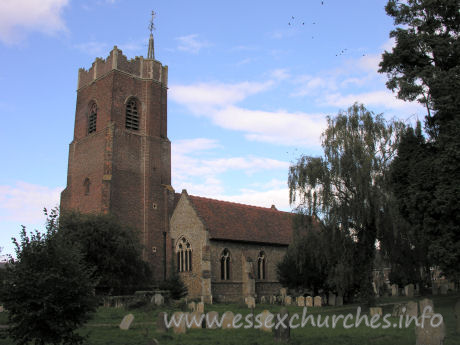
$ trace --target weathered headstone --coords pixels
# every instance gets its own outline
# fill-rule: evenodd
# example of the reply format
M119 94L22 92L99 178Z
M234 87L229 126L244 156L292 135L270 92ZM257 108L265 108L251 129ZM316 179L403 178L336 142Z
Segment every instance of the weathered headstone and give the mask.
M160 306L164 304L164 298L161 294L157 293L153 296L153 302L156 306Z
M460 298L456 303L454 307L454 314L456 318L456 330L457 334L460 334Z
M370 315L371 317L375 315L379 315L382 316L383 312L382 313L382 308L380 307L371 307L370 310Z
M188 315L189 319L189 323L191 327L191 328L195 329L204 328L203 326L205 322L205 320L204 318L202 319L203 312L195 311Z
M310 307L314 306L313 305L313 298L311 296L307 296L305 299L305 306Z
M302 307L306 306L305 305L305 298L303 296L299 296L298 298L297 296L297 306Z
M4 312L4 308L3 305L0 305L0 312Z
M284 300L284 304L287 306L290 306L292 303L292 297L290 296L286 296Z
M448 292L448 284L444 283L442 284L441 284L440 288L440 292L442 295L446 295Z
M217 328L217 322L220 322L219 315L216 311L211 311L206 314L206 328L213 329Z
M172 318L173 318L177 321L178 325L177 324L173 322L172 324L174 333L177 334L182 334L186 333L186 318L188 314L188 313L179 312L175 312L172 316Z
M437 294L438 296L439 290L439 285L437 283L433 281L432 284L432 295L436 296Z
M336 295L331 293L329 293L328 298L328 305L331 306L335 306L336 304Z
M421 316L418 320L419 324L424 321L423 327L420 326L415 328L416 340L416 345L442 345L446 334L446 331L444 322L441 318L441 322L438 326L438 320L435 319L434 325L438 327L432 327L432 318L423 320ZM431 313L429 314L425 314L432 317L435 313Z
M204 304L203 302L199 302L196 304L196 308L195 311L199 312L204 313Z
M249 297L245 297L245 302L248 308L252 309L255 308L256 303L255 302L255 298L251 296L247 296Z
M409 284L405 286L405 296L409 298L413 298L414 296L414 286L413 284Z
M196 309L196 303L194 302L190 302L187 306L189 311L194 312Z
M266 297L265 296L261 296L260 299L260 303L262 304L266 304Z
M431 306L431 312L434 312L434 305L432 300L427 298L423 299L424 300L419 301L419 310L420 314L422 314L425 308L429 306L430 308ZM428 309L427 312L429 311Z
M270 304L276 304L277 302L277 296L273 295L274 296L270 296Z
M314 299L314 307L321 307L322 305L322 300L321 296L315 296Z
M392 286L391 284L391 293L393 297L395 297L399 296L399 286L397 284L393 284Z
M284 297L283 298L287 296L287 289L285 288L280 288L280 296Z
M418 306L417 302L411 301L409 301L406 305L406 311L405 313L406 315L418 317Z
M395 304L393 308L392 315L392 317L399 317L399 316L404 314L403 309L405 312L405 304Z
M336 306L343 306L343 296L339 295L338 294L336 301Z
M120 324L119 327L122 330L128 330L130 327L134 319L134 315L132 314L129 314L125 315Z
M272 331L272 327L269 326L274 325L276 320L274 319L274 315L267 310L264 310L261 314L261 321L262 325L260 329L263 331L270 332Z
M275 317L274 324L275 322L275 326L273 330L274 332L274 340L278 342L288 342L290 338L289 316L287 309L283 307L280 311ZM284 316L287 315L287 316L283 323L278 325L280 327L276 328L276 324L278 324L278 320L283 320ZM285 325L286 327L283 326Z
M233 324L234 316L233 312L228 311L226 312L225 312L223 316L222 329L231 329L233 328Z
M168 314L164 312L160 312L157 317L156 324L156 330L158 333L162 333L167 332L168 328L166 327L165 320L165 315L167 315Z

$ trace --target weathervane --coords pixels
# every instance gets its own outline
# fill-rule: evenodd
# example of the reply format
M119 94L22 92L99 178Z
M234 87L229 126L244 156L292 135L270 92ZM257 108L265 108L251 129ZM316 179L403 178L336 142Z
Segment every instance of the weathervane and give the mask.
M154 22L154 18L156 14L155 11L152 11L151 14L152 15L149 26L150 33L152 34L153 30L155 30Z
M153 34L153 30L155 30L154 22L154 18L156 14L153 10L151 13L151 15L152 15L149 26L150 34L148 50L147 58L150 59L154 59L154 47Z

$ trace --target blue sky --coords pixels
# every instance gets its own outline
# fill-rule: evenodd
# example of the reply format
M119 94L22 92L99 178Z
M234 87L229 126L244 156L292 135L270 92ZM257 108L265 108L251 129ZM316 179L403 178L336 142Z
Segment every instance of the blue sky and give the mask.
M44 221L41 208L58 205L60 192L66 185L68 145L72 141L78 67L89 68L96 57L106 57L115 44L130 58L147 54L148 26L151 10L156 10L155 57L169 67L168 135L172 143L172 164L173 186L179 193L184 187L192 194L264 206L274 204L280 209L289 210L287 184L288 167L301 153L315 155L321 154L320 139L327 115L334 115L356 102L364 103L367 108L388 118L424 118L424 109L418 105L399 101L385 87L386 76L376 73L382 51L391 49L390 31L393 27L392 19L384 13L385 0L224 1L32 0L3 0L0 5L0 114L2 121L0 129L0 246L8 253L12 252L11 237L17 235L22 223L30 229L41 227Z

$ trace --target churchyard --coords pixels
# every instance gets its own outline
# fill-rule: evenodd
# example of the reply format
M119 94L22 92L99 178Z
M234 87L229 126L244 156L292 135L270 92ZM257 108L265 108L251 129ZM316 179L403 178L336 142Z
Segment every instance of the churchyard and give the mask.
M89 344L94 345L111 344L115 345L178 344L218 344L225 345L236 344L240 345L247 344L280 344L274 338L274 331L266 331L259 329L202 329L187 329L185 333L175 332L172 328L163 333L157 326L157 320L160 313L165 312L170 316L175 312L182 311L194 312L200 310L201 304L189 302L180 304L156 306L154 303L136 308L128 308L100 307L94 317L79 332L83 335L87 335ZM340 321L333 330L329 319L329 328L312 327L310 323L304 328L291 329L288 344L313 344L317 345L326 344L368 344L417 345L414 325L407 328L401 328L374 329L365 326L364 322L357 328L345 329ZM456 332L457 323L459 319L455 319L454 308L460 297L459 293L447 295L428 296L433 301L435 312L443 316L445 327L445 334L444 345L455 345L460 344L460 333ZM274 314L278 313L281 308L286 308L290 316L297 312L302 317L303 308L293 303L288 306L283 306L276 302L266 301L265 305L257 302L253 310L243 303L239 304L216 304L204 306L204 313L214 311L221 315L228 311L238 314L242 314L243 318L250 313L258 314L266 310ZM346 304L342 306L326 306L320 307L308 307L308 314L313 316L316 321L319 314L323 321L328 315L331 320L333 315L355 315L359 304ZM379 298L378 304L383 314L392 314L403 305L409 308L417 303L408 303L422 301L424 297L408 298L404 297ZM13 344L7 335L4 325L0 330L0 345ZM7 317L6 312L1 312L0 317L0 324L5 325ZM396 316L388 319L392 325L400 319ZM369 314L370 310L362 306L363 313Z

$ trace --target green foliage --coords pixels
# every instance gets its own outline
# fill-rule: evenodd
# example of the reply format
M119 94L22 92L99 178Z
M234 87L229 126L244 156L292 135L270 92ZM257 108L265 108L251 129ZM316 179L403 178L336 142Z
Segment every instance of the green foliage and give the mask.
M89 319L89 313L95 311L98 302L94 294L95 282L91 279L92 271L85 263L81 253L68 242L56 235L54 223L57 215L53 212L48 219L46 233L42 234L38 232L27 234L24 226L21 232L19 241L13 238L17 259L10 258L7 268L5 280L0 289L0 298L8 311L9 325L9 334L17 344L27 344L31 342L38 344L80 344L85 340L74 331L81 326Z
M94 277L98 280L97 293L117 295L130 294L137 290L145 290L149 288L152 280L151 272L148 265L141 257L141 248L137 234L134 230L122 225L112 216L99 214L83 214L72 212L73 213L62 214L59 220L59 234L78 247L83 254L86 262L91 266L95 268Z
M372 298L372 267L376 241L384 230L381 226L390 215L384 211L391 199L385 177L396 150L403 124L399 122L386 122L381 115L375 115L361 105L355 104L345 112L340 112L335 118L328 117L328 126L322 137L323 157L301 156L297 163L290 167L288 182L291 204L297 203L300 210L305 214L319 218L328 230L327 236L333 239L339 239L338 244L342 244L338 254L331 250L327 254L331 263L331 269L337 273L341 271L338 266L334 268L334 261L337 265L352 261L353 274L347 269L348 274L335 278L334 284L338 287L348 286L353 282L359 289L361 296L369 302Z
M178 300L188 295L188 290L178 274L174 272L167 280L162 282L160 285L160 289L162 290L166 290L170 292L170 297L174 300Z

